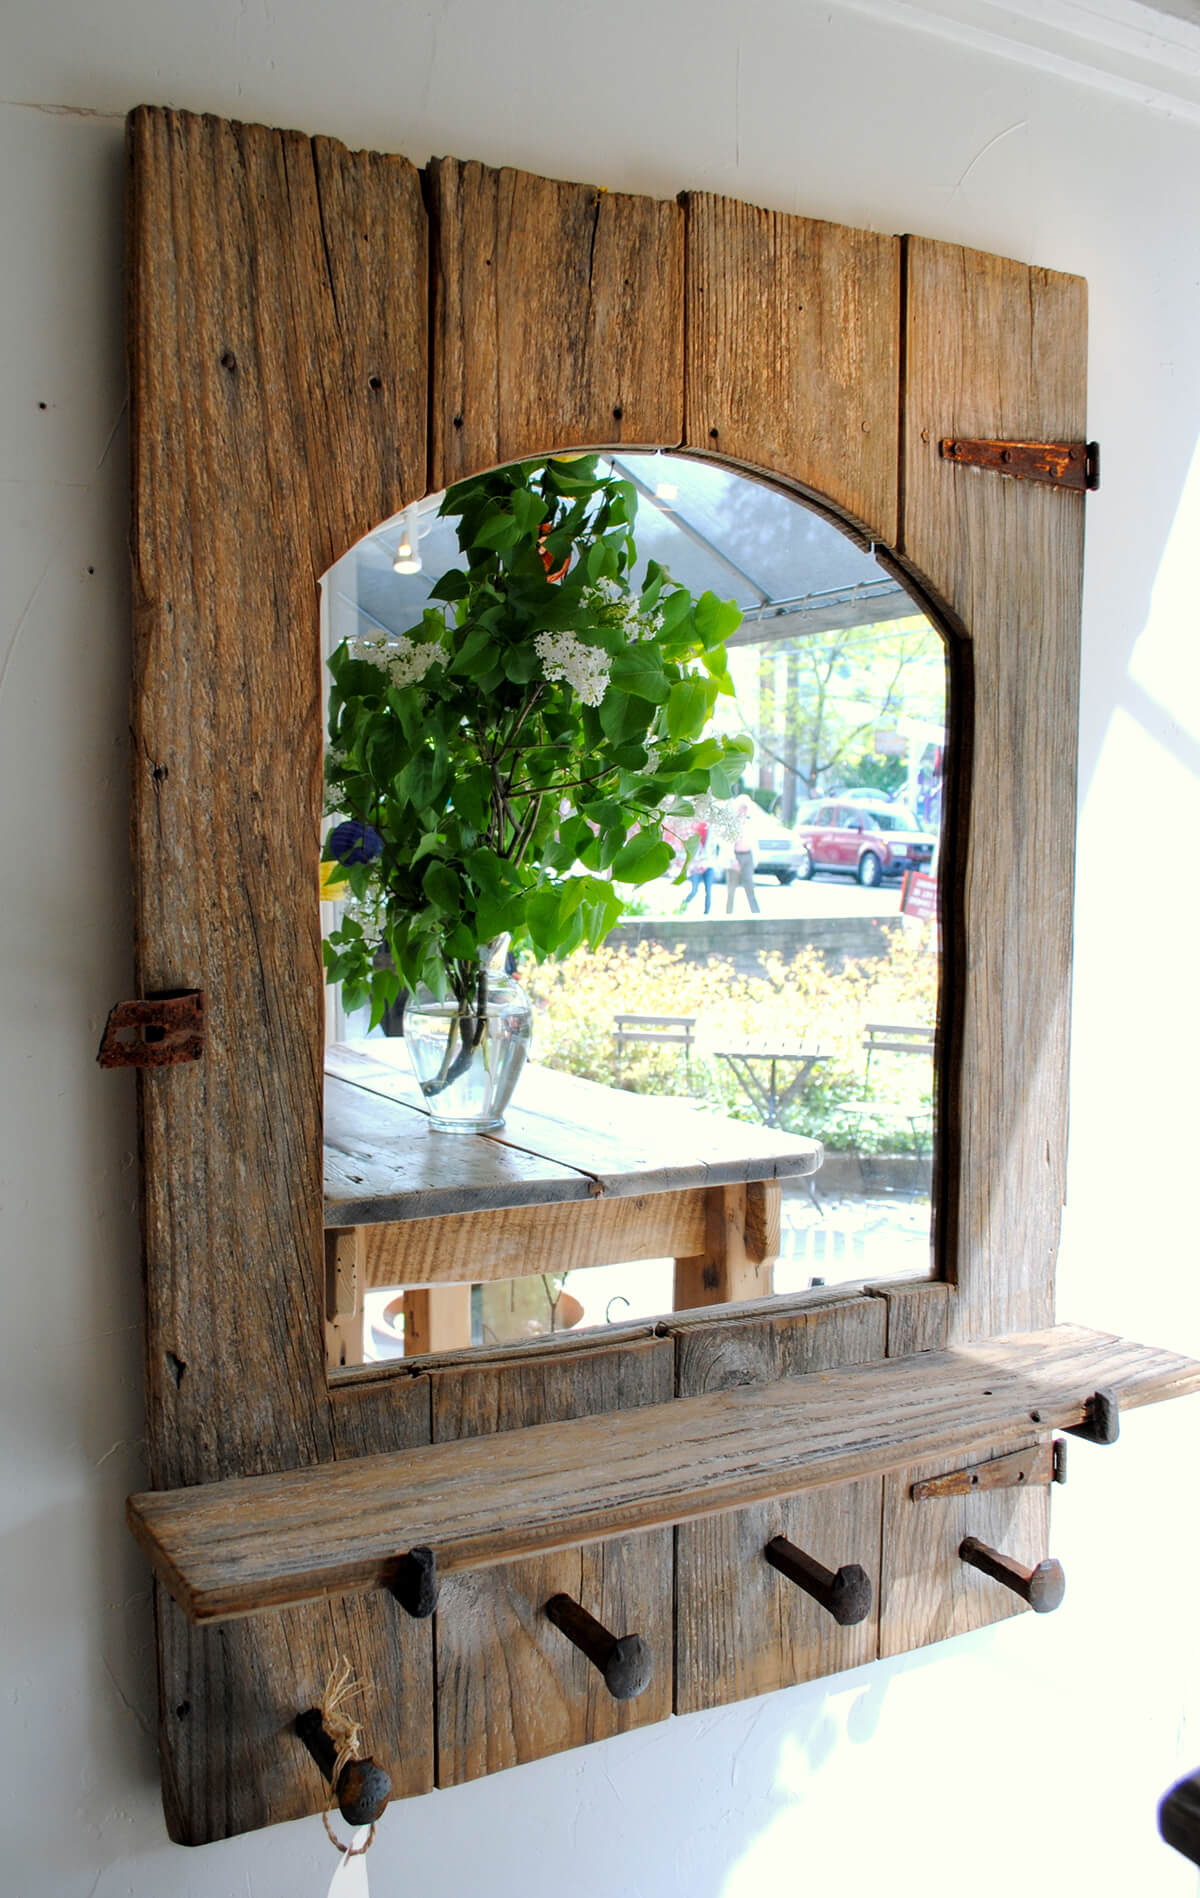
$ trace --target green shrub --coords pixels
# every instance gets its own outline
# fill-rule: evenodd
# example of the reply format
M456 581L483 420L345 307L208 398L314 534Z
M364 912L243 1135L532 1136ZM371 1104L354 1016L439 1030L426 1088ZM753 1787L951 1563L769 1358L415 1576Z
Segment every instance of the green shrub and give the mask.
M817 949L807 948L790 957L764 955L762 977L742 976L726 958L690 963L679 949L655 943L576 952L568 962L522 963L520 977L535 1006L534 1058L550 1067L637 1092L689 1096L721 1112L750 1121L760 1118L728 1064L715 1058L715 1049L740 1042L821 1048L830 1058L814 1068L799 1103L783 1114L783 1126L822 1140L833 1150L854 1146L865 1152L909 1152L928 1146L928 1121L932 1103L932 1065L922 1058L875 1054L867 1090L863 1033L868 1020L933 1022L936 1015L938 965L926 930L907 925L888 934L884 952L831 971ZM618 1065L612 1019L616 1011L697 1016L695 1050L689 1063L681 1050L626 1046Z

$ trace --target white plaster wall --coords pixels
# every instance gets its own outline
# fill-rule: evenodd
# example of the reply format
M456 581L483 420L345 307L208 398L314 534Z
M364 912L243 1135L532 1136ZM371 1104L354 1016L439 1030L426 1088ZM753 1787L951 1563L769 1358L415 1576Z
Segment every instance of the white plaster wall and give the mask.
M122 1497L141 1480L140 1340L132 1082L93 1065L104 1011L130 984L126 851L128 608L121 305L122 115L141 100L266 120L424 158L445 151L663 195L690 185L887 230L913 230L1084 273L1092 285L1092 430L1105 444L1104 490L1089 503L1070 1203L1059 1292L1062 1314L1200 1353L1195 1187L1200 808L1200 125L913 26L921 9L790 0L409 4L351 0L323 11L297 0L48 0L4 13L0 117L0 773L5 847L0 926L0 1181L4 1266L0 1735L0 1890L17 1898L293 1898L325 1891L333 1859L315 1820L189 1853L166 1844L158 1803L147 1577L122 1527ZM1131 1417L1117 1451L1076 1451L1071 1487L1055 1496L1055 1545L1070 1578L1065 1608L896 1662L646 1732L392 1810L369 1862L375 1891L628 1898L742 1898L768 1891L1004 1895L1042 1881L1065 1895L1194 1893L1195 1873L1155 1839L1154 1802L1176 1775L1200 1765L1200 1659L1195 1648L1197 1400L1193 1401ZM1142 1605L1163 1569L1179 1574L1174 1613Z

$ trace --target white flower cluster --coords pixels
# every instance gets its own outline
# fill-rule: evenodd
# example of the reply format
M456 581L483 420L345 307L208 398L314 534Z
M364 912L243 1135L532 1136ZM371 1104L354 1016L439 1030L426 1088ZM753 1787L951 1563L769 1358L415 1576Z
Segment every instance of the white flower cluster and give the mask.
M601 606L618 609L614 617L619 620L626 637L630 642L655 639L661 630L662 609L656 608L644 615L640 612L637 600L610 578L601 578L591 590Z
M438 642L416 643L403 634L393 639L381 637L375 639L355 638L347 642L350 658L367 662L386 674L389 684L399 689L419 682L436 662L445 656Z
M732 843L740 830L740 819L732 802L721 802L707 792L693 799L693 808L696 819L708 825L710 838L714 837Z
M535 636L534 645L542 664L544 676L549 681L566 681L584 704L599 706L609 683L610 660L603 651L586 645L569 631L557 632L542 631Z

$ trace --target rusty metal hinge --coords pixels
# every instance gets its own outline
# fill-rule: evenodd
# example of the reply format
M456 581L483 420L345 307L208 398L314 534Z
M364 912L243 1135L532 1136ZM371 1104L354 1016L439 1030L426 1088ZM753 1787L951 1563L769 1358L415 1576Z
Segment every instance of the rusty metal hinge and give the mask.
M942 458L960 464L1076 490L1098 490L1100 483L1100 443L1057 443L1018 441L998 441L947 437L940 440L939 451Z
M1060 1438L1051 1443L1046 1443L993 1459L985 1463L914 1483L909 1491L913 1500L924 1500L977 1493L983 1491L1024 1487L1031 1488L1066 1483L1066 1445Z
M101 1068L162 1067L200 1060L204 1049L205 997L202 990L186 989L153 993L143 999L120 1002L110 1010L97 1057Z

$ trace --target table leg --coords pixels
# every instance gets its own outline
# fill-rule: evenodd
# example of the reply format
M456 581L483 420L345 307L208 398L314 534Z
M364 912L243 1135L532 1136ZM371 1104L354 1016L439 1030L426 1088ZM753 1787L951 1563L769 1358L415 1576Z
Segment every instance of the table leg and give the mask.
M781 1189L778 1182L755 1182L750 1184L711 1188L706 1195L706 1250L701 1256L675 1259L674 1308L678 1310L762 1297L773 1290L773 1266L779 1251Z
M432 1352L459 1350L471 1345L471 1287L469 1283L420 1288L406 1287L404 1291L404 1356L410 1356Z
M327 1364L331 1369L364 1362L364 1321L363 1304L365 1236L363 1227L329 1228L325 1233L325 1309Z

